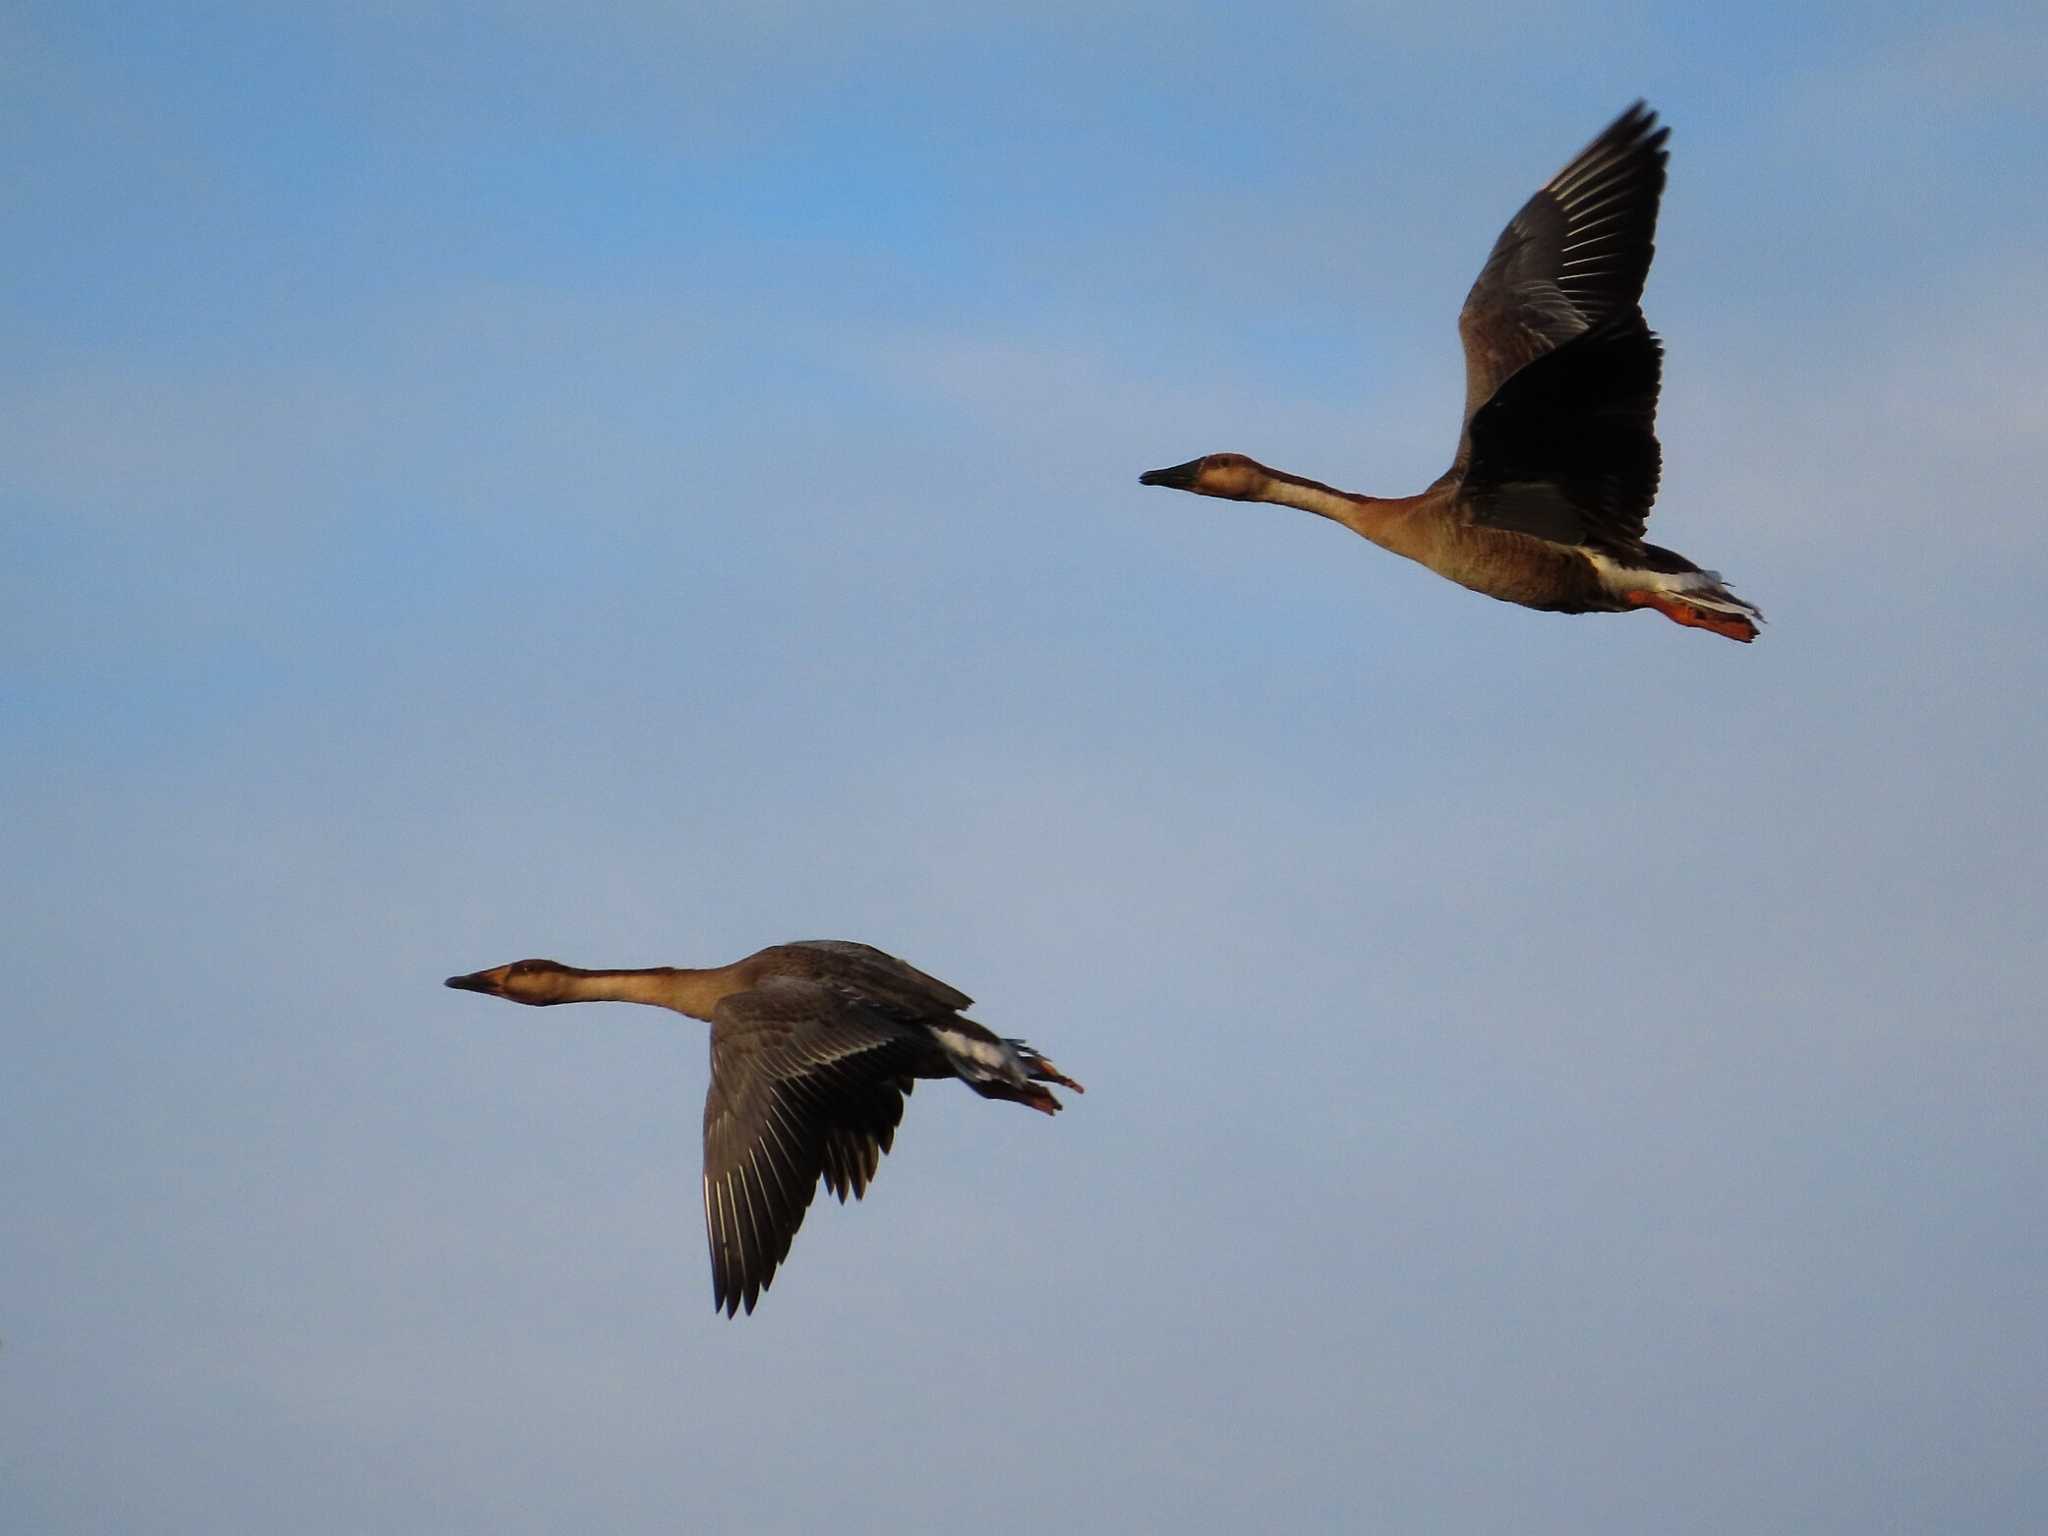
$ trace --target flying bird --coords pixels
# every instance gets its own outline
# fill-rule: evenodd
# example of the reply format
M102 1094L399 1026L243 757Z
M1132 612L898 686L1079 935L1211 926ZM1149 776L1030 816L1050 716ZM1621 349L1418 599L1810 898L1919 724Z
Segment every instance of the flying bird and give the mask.
M704 1113L703 1198L715 1305L731 1317L743 1306L750 1314L791 1246L820 1180L842 1201L863 1196L893 1138L916 1078L958 1078L984 1097L1012 1100L1051 1115L1063 1107L1043 1083L1083 1090L1024 1041L1001 1037L961 1015L971 998L879 949L855 942L813 940L777 945L723 967L584 970L537 958L447 979L445 985L532 1005L619 1000L665 1007L710 1023L711 1072Z
M1763 614L1687 558L1643 540L1662 458L1654 424L1662 353L1639 308L1666 171L1666 128L1638 101L1526 203L1501 233L1466 299L1458 321L1467 365L1464 417L1455 459L1447 473L1419 495L1385 498L1346 492L1224 452L1143 474L1140 482L1236 500L1272 502L1317 513L1474 591L1536 609L1572 613L1653 609L1676 622L1748 643Z

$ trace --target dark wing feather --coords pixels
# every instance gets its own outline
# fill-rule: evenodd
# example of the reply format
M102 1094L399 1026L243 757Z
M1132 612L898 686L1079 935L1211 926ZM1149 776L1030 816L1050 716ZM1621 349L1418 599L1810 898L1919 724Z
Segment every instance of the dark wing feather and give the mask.
M787 1253L823 1175L836 1194L863 1193L902 1118L904 1083L924 1049L916 1038L882 1014L849 1000L836 990L802 978L770 977L752 990L722 999L714 1013L711 1040L712 1070L704 1123L704 1203L716 1305L731 1315L743 1307L750 1312Z
M1467 367L1466 425L1505 383L1532 362L1569 342L1635 312L1652 257L1655 222L1665 178L1667 129L1656 129L1654 115L1638 101L1526 203L1502 232L1468 295L1459 320Z
M890 1082L874 1081L861 1102L847 1104L842 1119L826 1131L823 1146L823 1175L828 1191L843 1203L850 1194L859 1200L878 1170L882 1156L892 1149L894 1132L901 1118L904 1098L914 1089L913 1080L906 1076Z
M771 947L754 957L776 974L806 977L833 986L874 1005L907 1018L924 1018L956 1012L971 1007L973 1000L965 994L880 949L851 940L805 940Z
M1639 314L1628 314L1539 358L1509 378L1471 419L1460 501L1474 522L1568 544L1629 550L1640 541L1659 483L1662 453L1653 427L1661 370L1661 349Z

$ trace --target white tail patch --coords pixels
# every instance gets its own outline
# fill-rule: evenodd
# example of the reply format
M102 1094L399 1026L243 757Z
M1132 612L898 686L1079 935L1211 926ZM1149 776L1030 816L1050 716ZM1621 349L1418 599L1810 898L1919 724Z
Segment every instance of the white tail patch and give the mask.
M1000 1040L980 1038L960 1030L934 1025L931 1032L949 1055L968 1077L997 1078L1018 1082L1025 1081L1023 1069L1014 1051Z
M1664 572L1628 567L1594 550L1582 548L1581 552L1593 566L1603 586L1616 595L1645 591L1664 592L1683 597L1693 607L1754 620L1764 617L1758 608L1727 591L1718 572L1699 570Z

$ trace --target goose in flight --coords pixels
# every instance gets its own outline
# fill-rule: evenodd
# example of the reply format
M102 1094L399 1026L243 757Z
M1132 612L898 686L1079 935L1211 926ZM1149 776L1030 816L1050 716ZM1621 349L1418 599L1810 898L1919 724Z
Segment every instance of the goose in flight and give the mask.
M1082 1088L1023 1041L1003 1038L959 1014L973 1001L952 987L869 945L842 941L801 941L769 947L730 965L706 969L584 970L537 958L447 979L445 985L532 1005L619 1000L663 1006L710 1023L711 1072L704 1113L703 1197L715 1306L732 1316L743 1306L750 1314L789 1249L820 1179L838 1199L862 1196L889 1148L915 1078L958 1078L984 1097L1016 1101L1051 1115L1063 1107L1043 1083Z
M1536 609L1572 613L1653 609L1676 622L1748 643L1763 614L1682 555L1644 541L1645 524L1660 481L1660 450L1654 424L1662 353L1639 308L1665 176L1667 131L1639 101L1523 206L1499 237L1466 299L1458 321L1467 365L1464 420L1453 465L1419 495L1385 498L1349 493L1224 452L1143 474L1140 482L1230 499L1284 504L1319 514L1474 591Z

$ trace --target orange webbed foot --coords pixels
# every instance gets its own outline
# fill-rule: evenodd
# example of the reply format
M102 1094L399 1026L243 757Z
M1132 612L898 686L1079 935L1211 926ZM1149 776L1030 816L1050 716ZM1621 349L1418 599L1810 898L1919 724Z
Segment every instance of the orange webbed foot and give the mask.
M1634 607L1651 607L1680 626L1703 629L1742 643L1752 642L1758 633L1755 623L1739 615L1722 613L1699 608L1670 593L1651 590L1636 590L1623 594L1623 599Z

